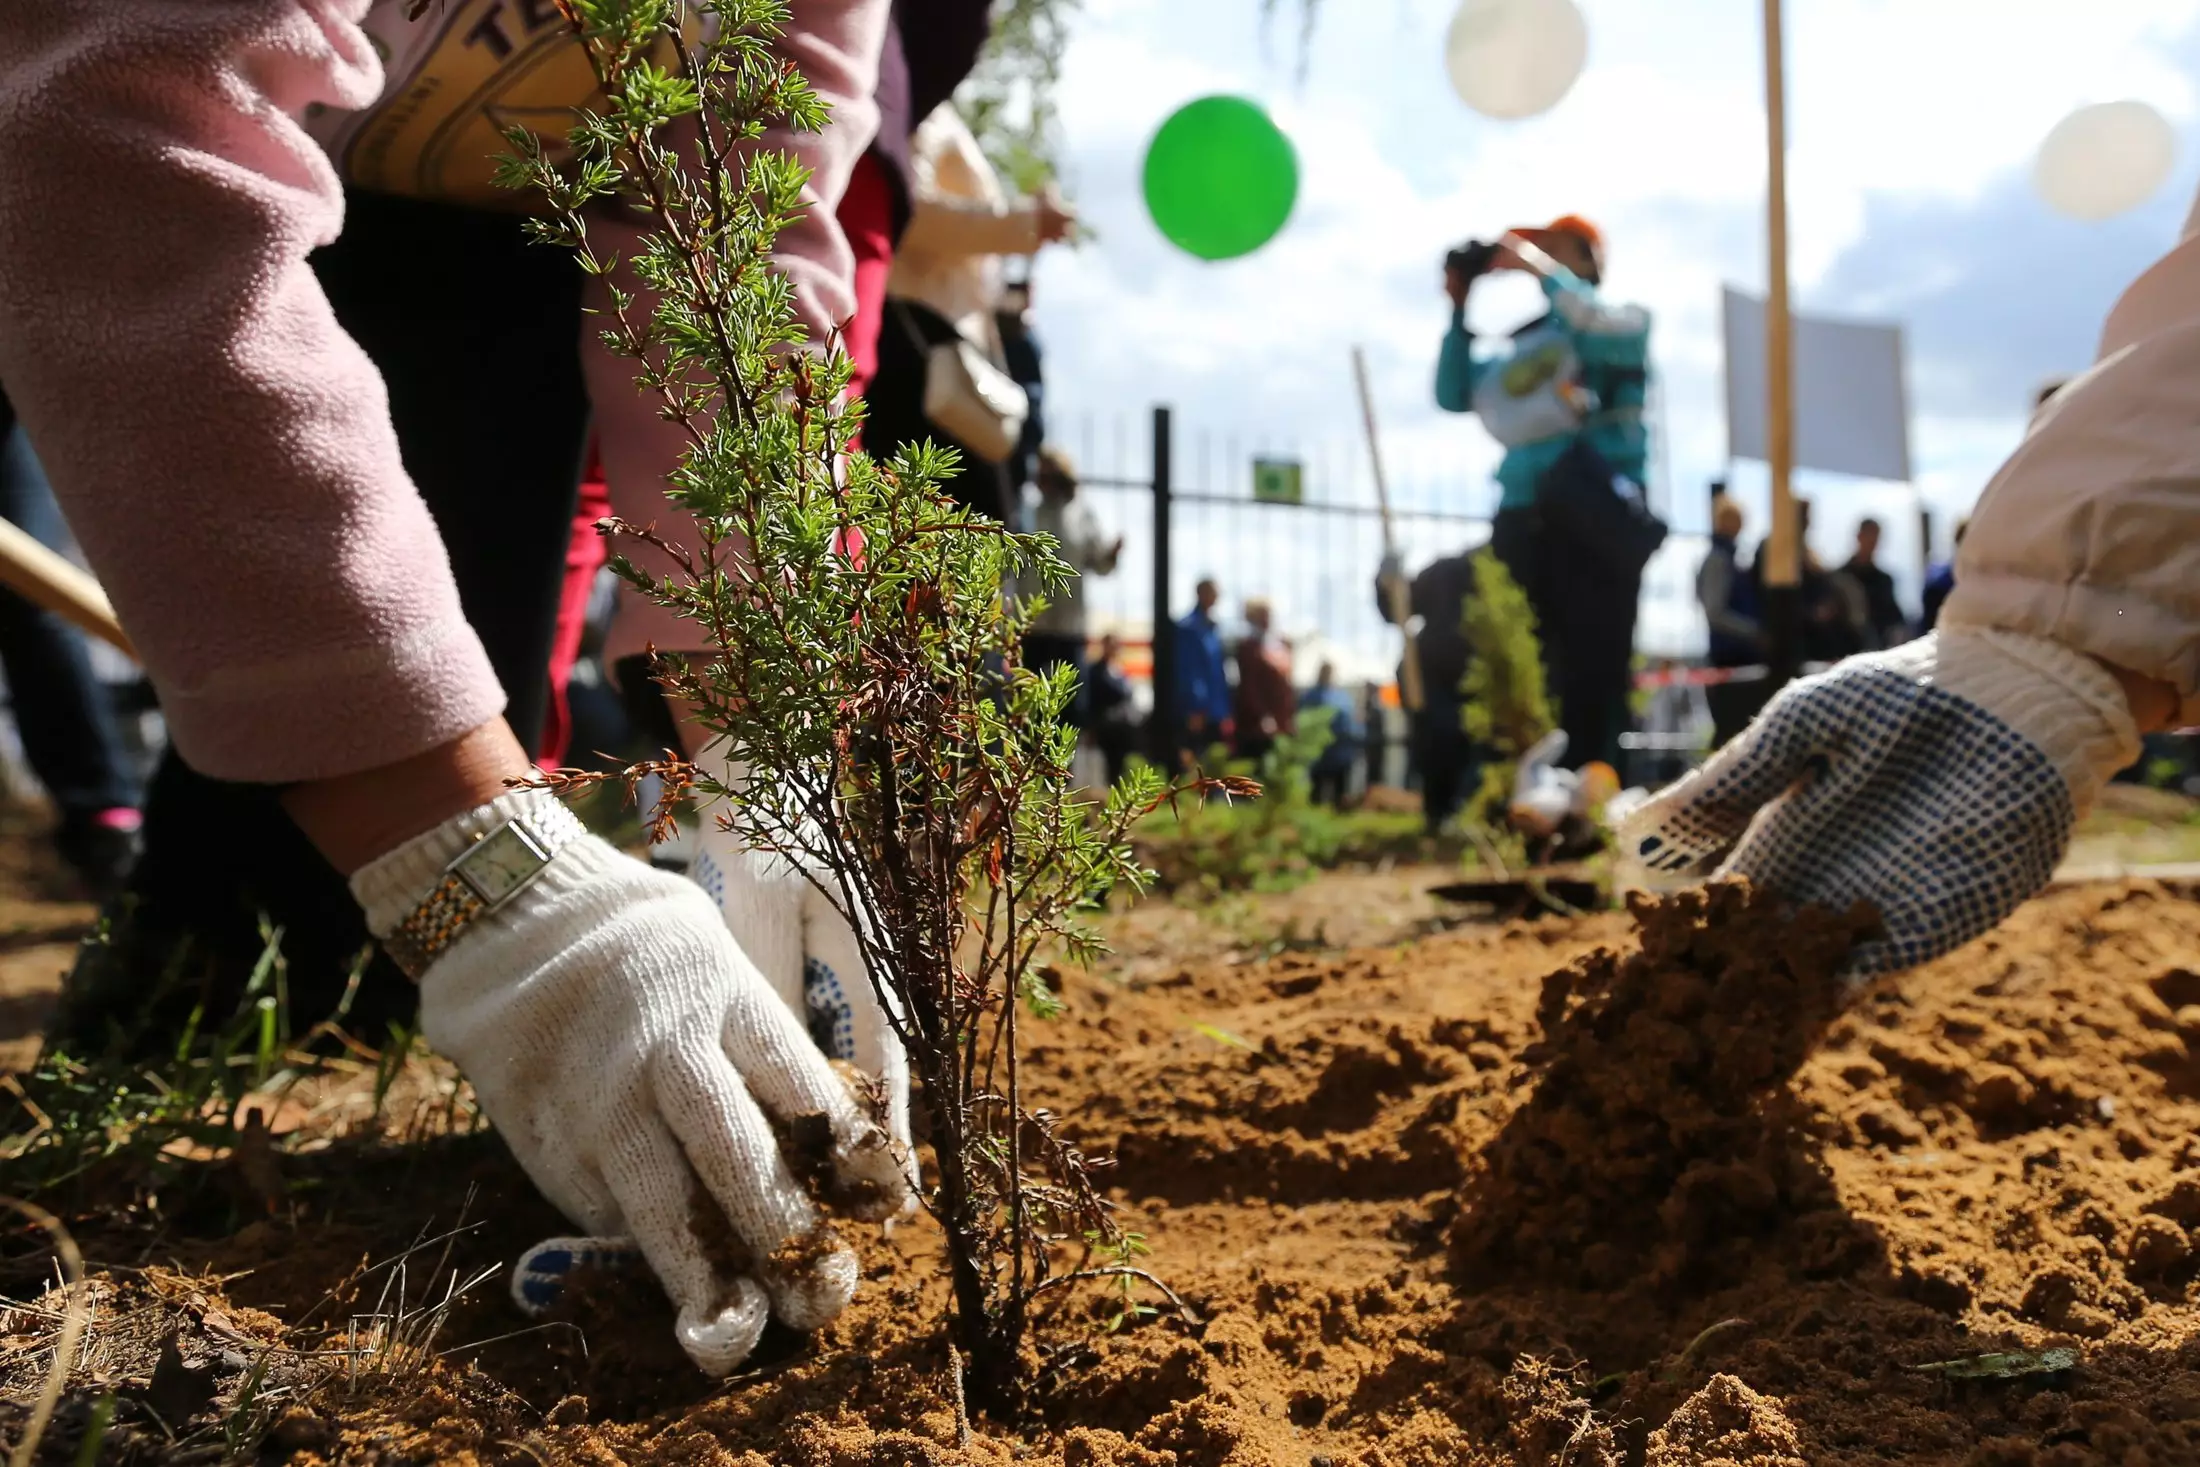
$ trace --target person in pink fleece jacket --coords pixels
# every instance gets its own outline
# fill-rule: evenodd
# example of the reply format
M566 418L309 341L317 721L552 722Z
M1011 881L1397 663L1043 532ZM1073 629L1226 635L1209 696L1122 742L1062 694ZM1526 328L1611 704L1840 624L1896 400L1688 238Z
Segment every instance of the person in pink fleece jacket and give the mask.
M393 427L393 401L419 389L383 379L361 339L436 333L438 319L341 318L307 257L339 240L349 185L442 220L454 236L518 202L485 191L503 121L540 116L549 132L588 94L586 66L552 0L43 0L0 7L0 372L83 546L140 649L183 762L278 805L349 884L369 927L419 985L423 1030L473 1078L485 1108L537 1184L591 1233L633 1238L679 1305L681 1342L706 1370L731 1370L772 1312L805 1329L831 1318L855 1286L854 1255L811 1237L819 1227L759 1111L827 1115L840 1176L890 1213L907 1195L902 1163L732 937L711 899L582 832L546 794L506 790L532 768L436 520L407 469L417 452ZM782 49L835 111L823 134L770 138L813 168L816 206L781 241L780 261L814 341L849 314L851 261L832 209L876 123L871 99L888 0L796 0ZM615 508L678 530L661 490L677 441L585 329L571 343L597 416ZM735 1275L694 1235L692 1199L711 1196L759 1261ZM680 648L677 624L624 615L622 642ZM560 504L507 507L558 527L571 512L572 476ZM508 486L491 478L472 487L492 523ZM430 274L436 258L393 262Z

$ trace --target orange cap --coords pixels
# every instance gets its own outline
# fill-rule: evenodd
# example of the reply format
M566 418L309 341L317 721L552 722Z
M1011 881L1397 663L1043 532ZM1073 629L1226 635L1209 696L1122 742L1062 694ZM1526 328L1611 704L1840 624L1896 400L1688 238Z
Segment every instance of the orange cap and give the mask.
M1572 233L1586 243L1600 258L1605 248L1601 231L1590 221L1578 214L1569 214L1558 217L1545 226L1544 233Z
M1601 231L1591 222L1580 215L1566 214L1539 228L1523 227L1511 231L1533 243L1539 243L1556 234L1569 234L1586 245L1600 275L1604 260L1604 245Z

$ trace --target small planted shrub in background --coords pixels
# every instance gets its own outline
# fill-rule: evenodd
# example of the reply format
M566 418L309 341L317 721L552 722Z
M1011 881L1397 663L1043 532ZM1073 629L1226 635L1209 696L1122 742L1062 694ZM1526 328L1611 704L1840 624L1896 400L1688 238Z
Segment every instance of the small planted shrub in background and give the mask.
M1486 548L1474 556L1475 588L1463 607L1462 631L1469 648L1468 668L1461 687L1463 725L1469 740L1491 758L1483 767L1479 792L1470 799L1468 819L1499 826L1512 789L1516 761L1536 742L1558 726L1548 689L1535 615L1525 591L1494 552Z

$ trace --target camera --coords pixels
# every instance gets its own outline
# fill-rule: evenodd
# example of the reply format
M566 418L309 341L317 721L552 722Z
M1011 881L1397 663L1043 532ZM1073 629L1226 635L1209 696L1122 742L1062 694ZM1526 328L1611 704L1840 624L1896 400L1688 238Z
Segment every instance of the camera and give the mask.
M1444 264L1447 271L1456 271L1471 279L1487 272L1497 249L1495 245L1479 240L1470 240L1446 253Z

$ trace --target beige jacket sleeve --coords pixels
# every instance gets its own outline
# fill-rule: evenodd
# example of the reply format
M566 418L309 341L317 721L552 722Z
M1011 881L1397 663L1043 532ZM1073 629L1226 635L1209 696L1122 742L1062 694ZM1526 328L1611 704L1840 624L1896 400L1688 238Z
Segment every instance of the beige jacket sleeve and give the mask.
M899 247L900 252L949 258L977 255L1032 254L1039 248L1039 216L1035 207L1008 199L973 136L950 110L923 125L932 132L915 140L912 149L912 211Z
M1039 247L1037 211L1011 202L979 145L950 103L944 103L920 124L910 142L912 211L909 224L897 246L888 281L888 296L922 303L953 323L958 331L999 356L991 315L999 296L1001 255L1034 253Z
M2095 366L2063 388L2035 417L2022 444L1987 486L1957 558L1956 585L1943 611L1942 623L2014 630L2053 640L2175 687L2181 700L2180 723L2200 725L2200 201L2176 246L2126 290L2107 318Z

